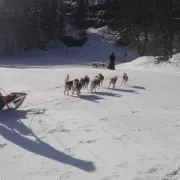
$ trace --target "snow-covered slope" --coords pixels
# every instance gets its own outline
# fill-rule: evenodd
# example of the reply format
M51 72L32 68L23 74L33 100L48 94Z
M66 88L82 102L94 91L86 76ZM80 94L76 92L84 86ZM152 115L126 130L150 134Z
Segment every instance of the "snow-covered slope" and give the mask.
M180 70L180 54L175 54L170 60L166 62L160 62L159 64L156 57L147 56L141 57L136 59L131 62L123 63L124 64L120 64L116 67L119 69L119 68L124 69L130 68L136 70L149 70L164 71L179 72Z
M113 180L118 179L135 180L176 180L180 179L180 171L179 167L180 163L180 95L179 73L163 73L151 71L133 71L131 67L126 66L126 71L129 76L128 86L120 87L122 74L125 70L120 67L115 71L93 69L86 66L73 67L69 66L49 67L44 65L45 68L37 67L25 69L15 68L0 68L1 74L0 80L1 84L1 88L11 91L31 90L31 92L20 109L14 112L0 114L0 180L7 180L77 180L81 179L86 180ZM83 77L86 73L92 79L99 71L106 77L103 86L95 94L91 94L88 90L82 90L82 95L79 97L64 96L63 92L64 80L67 73L70 75L70 79ZM110 77L115 75L119 77L117 84L116 89L107 89ZM60 85L61 88L57 89L46 90Z
M113 38L109 42L108 38L104 39L104 38L100 32L104 30L106 37L113 37L113 32L106 28L108 27L103 28L87 30L88 36L88 41L83 47L79 48L70 48L59 42L55 43L52 51L43 52L43 51L16 52L13 57L0 57L0 66L3 67L20 67L25 68L30 67L49 66L68 65L70 64L77 65L87 65L91 63L92 62L103 62L107 63L109 61L109 57L112 52L114 52L116 56L116 64L120 63L134 60L136 57L136 53L132 52L129 52L127 56L125 58L124 55L126 51L127 53L128 49L116 47L112 40Z

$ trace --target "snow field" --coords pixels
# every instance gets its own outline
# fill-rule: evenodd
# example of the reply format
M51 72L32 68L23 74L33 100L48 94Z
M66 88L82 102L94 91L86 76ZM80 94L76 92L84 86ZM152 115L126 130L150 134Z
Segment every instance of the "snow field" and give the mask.
M47 68L11 69L1 68L1 85L4 89L17 91L24 90L32 90L22 106L18 111L7 114L2 114L0 118L0 157L1 179L25 180L30 179L36 180L43 179L53 180L74 179L87 179L108 180L121 179L134 180L151 179L156 180L163 179L174 180L180 178L179 162L180 164L180 148L179 137L180 133L179 129L180 125L179 117L180 101L180 96L179 73L173 73L159 72L140 70L133 71L131 68L125 70L119 66L116 71L94 69L87 67L65 67ZM88 91L82 89L82 96L78 97L64 96L63 91L63 84L66 74L70 74L70 78L80 78L87 74L92 78L100 71L105 77L103 88L92 94ZM119 77L115 90L107 89L109 80L114 74ZM123 72L127 72L130 78L127 87L120 87ZM61 86L61 88L48 91L42 91L57 86Z

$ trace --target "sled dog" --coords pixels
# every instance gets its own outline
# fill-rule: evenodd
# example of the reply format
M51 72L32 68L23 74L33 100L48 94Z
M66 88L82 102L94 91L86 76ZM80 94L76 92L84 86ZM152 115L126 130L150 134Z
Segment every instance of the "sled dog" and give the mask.
M124 84L125 86L128 80L128 75L125 73L123 73L123 78L121 86Z
M64 95L66 95L66 91L68 96L69 94L70 89L71 90L73 85L73 81L71 81L73 80L69 81L69 75L67 75L65 81L64 91Z
M85 83L85 87L88 88L88 87L90 80L89 76L87 74L84 79Z
M89 84L90 79L87 74L86 76L85 74L85 77L80 79L80 81L82 84L83 89L87 88L85 89L87 89Z
M99 90L101 82L101 81L99 77L96 76L94 79L94 80L91 81L90 90L92 93L93 89L95 93L96 91L97 86Z
M109 83L109 87L107 88L110 88L110 85L113 84L113 90L115 87L116 83L118 79L118 78L119 77L115 76L111 78Z
M100 81L100 82L101 88L104 80L104 76L100 73L94 78L98 78Z
M77 92L78 97L81 93L82 85L82 83L77 79L76 78L73 82L72 89L72 97L74 93Z

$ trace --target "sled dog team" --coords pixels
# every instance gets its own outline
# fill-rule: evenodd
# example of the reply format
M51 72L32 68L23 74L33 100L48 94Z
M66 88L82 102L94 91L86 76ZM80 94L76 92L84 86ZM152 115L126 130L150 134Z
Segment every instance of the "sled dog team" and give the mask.
M90 84L90 91L93 92L93 91L96 92L97 87L99 90L102 85L104 80L104 76L100 73L96 75L93 80L90 81L90 79L88 75L85 75L85 77L80 79L80 80L76 78L77 79L71 80L69 80L69 75L66 76L64 90L64 95L69 95L69 91L73 92L72 93L72 95L76 92L78 96L81 94L81 90L84 89L88 89L89 82ZM110 79L108 88L110 88L111 84L113 85L113 90L115 87L116 83L119 77L115 76L111 78ZM122 81L121 86L124 84L126 84L128 80L128 77L126 73L123 73Z

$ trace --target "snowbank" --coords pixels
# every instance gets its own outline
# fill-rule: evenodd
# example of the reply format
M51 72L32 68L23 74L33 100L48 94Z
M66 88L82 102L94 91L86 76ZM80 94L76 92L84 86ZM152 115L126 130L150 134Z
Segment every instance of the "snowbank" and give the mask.
M131 62L126 63L118 65L117 68L120 69L128 68L133 69L141 70L145 69L148 70L165 71L174 71L179 72L180 70L180 54L175 54L177 55L173 55L173 56L170 60L166 62L162 62L158 63L157 58L150 56L146 56L138 58Z

